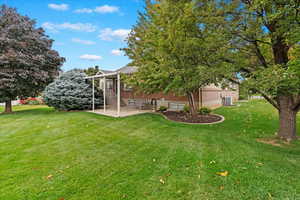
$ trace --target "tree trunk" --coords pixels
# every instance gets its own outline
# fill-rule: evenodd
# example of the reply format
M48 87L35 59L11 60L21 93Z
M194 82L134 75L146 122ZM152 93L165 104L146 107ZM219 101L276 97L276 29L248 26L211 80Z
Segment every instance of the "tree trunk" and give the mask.
M194 99L194 96L192 92L188 92L187 95L189 103L190 111L190 115L191 113L192 117L196 117L197 115L197 111Z
M11 113L12 111L12 104L11 100L9 100L5 102L5 109L4 113Z
M279 99L279 127L278 136L283 139L289 141L296 139L297 139L296 132L296 119L297 111L293 110L293 101L291 96L281 96L277 99Z
M204 89L200 88L199 93L199 109L203 107L203 90Z
M282 94L277 97L277 101L279 113L279 127L278 136L283 139L288 141L292 140L297 139L296 134L296 118L297 112L294 108L293 96L288 92L290 91L280 91L279 94ZM284 38L280 36L276 36L276 34L274 34L275 36L272 40L273 44L272 46L274 58L275 63L280 65L285 68L287 67L287 64L289 60L288 53L290 47L289 46Z

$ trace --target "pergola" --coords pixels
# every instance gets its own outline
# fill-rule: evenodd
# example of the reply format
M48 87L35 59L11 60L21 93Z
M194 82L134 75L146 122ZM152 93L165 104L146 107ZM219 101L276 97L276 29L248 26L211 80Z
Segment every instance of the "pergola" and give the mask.
M107 78L116 78L117 80L117 116L120 117L121 105L121 94L120 73L122 72L118 71L114 71L116 72L104 73L97 75L86 77L86 79L92 79L92 93L93 91L92 100L92 109L94 113L95 111L95 79L99 78L104 80L103 93L104 102L103 109L105 113L106 111L106 82ZM101 80L99 83L99 87L101 87Z

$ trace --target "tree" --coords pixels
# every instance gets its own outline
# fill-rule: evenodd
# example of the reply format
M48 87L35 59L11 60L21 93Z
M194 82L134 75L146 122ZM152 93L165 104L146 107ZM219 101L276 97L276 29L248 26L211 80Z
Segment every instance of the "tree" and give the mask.
M190 109L192 116L197 115L194 97L194 93L198 91L201 87L214 83L216 79L215 74L210 71L212 66L207 67L203 61L203 57L211 56L206 45L206 40L210 39L205 29L199 28L199 19L195 7L194 1L190 0L163 0L154 2L150 1L146 1L146 13L140 13L139 21L129 36L128 41L128 48L124 49L126 54L134 61L130 64L138 67L138 72L129 77L128 82L140 90L147 93L153 93L162 91L166 93L172 92L178 95L184 95L188 98Z
M96 67L90 67L86 69L83 70L83 72L89 76L93 76L97 74L100 70L99 66L94 66Z
M96 65L95 67L90 67L86 69L83 70L84 73L88 76L92 76L97 75L98 72L100 72L100 70L99 66ZM94 80L95 88L96 90L100 90L100 88L98 88L100 85L100 79L95 78L97 79ZM89 81L89 82L92 87L93 82L92 84L92 81Z
M4 101L6 103L5 110L7 113L12 112L11 100L15 99L17 97L23 98L37 95L57 76L61 66L65 59L59 56L58 52L51 49L53 41L47 36L42 28L35 28L35 21L30 19L26 16L21 16L15 9L2 5L0 8L0 86L0 101Z
M220 1L218 0L205 2L201 0L197 5L200 14L206 22L206 26L219 26L216 30L217 34L225 41L215 53L215 60L221 65L230 71L238 73L239 77L243 78L248 88L255 93L259 93L272 105L278 110L280 124L278 132L278 136L283 139L290 140L296 139L296 116L300 109L300 60L299 56L300 26L300 1L296 0L242 0ZM223 75L232 81L234 81L226 69Z
M83 72L79 70L72 70L62 74L52 83L48 85L43 93L43 98L45 102L48 106L53 107L58 110L68 111L71 110L87 110L92 108L92 103L93 93L91 85L86 78L87 75ZM95 90L95 106L98 107L103 105L103 96L101 91Z

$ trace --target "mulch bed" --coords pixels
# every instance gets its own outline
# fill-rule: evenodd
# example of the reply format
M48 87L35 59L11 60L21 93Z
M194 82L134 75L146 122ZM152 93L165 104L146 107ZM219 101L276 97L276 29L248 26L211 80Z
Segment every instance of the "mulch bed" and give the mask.
M192 118L191 115L184 112L168 111L164 112L161 113L169 119L175 121L189 123L211 123L218 122L222 120L222 116L221 118L220 116L211 114L207 115L199 115L195 118Z

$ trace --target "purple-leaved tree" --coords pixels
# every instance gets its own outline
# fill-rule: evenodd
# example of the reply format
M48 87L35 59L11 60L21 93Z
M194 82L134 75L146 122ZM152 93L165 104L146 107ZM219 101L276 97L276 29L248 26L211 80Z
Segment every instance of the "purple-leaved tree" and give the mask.
M5 112L8 113L12 112L12 108L11 101L17 97L26 97L38 95L57 75L65 59L59 56L58 52L52 49L52 45L53 41L47 36L42 28L36 28L36 22L28 17L18 14L16 9L2 5L0 8L0 84L0 102L5 102Z

